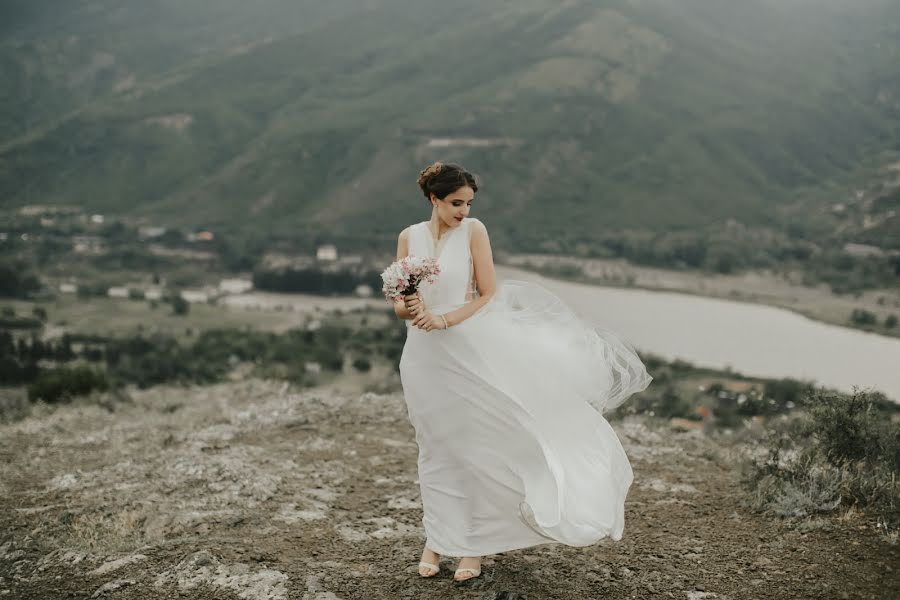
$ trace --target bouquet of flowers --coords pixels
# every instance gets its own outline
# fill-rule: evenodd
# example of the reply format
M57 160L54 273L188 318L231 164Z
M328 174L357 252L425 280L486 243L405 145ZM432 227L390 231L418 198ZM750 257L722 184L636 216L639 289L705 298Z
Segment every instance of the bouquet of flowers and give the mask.
M409 255L393 263L382 272L381 277L384 283L382 291L388 300L394 301L401 297L415 293L419 285L423 281L433 282L435 277L441 272L437 259L430 257L421 257Z

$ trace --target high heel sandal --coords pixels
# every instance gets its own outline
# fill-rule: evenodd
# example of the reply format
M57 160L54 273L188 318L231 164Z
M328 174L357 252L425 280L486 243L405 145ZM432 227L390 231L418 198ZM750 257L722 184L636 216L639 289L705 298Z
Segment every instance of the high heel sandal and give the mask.
M423 575L420 571L419 575L423 577L433 577L437 575L440 571L440 565L441 555L437 553L426 548L423 552L423 557L426 551L431 552L438 557L436 563L431 563L420 559L419 566L419 570L423 567L435 572L431 573L431 572Z
M429 563L424 561L419 561L419 568L424 567L434 571L434 573L428 573L427 575L423 575L420 571L419 575L423 577L433 577L437 575L440 571L440 565L438 564Z
M454 580L458 582L468 581L477 577L481 575L481 569L480 564L478 568L472 568L468 567L462 568L456 568L454 575ZM457 577L463 572L472 574L471 576L462 578Z

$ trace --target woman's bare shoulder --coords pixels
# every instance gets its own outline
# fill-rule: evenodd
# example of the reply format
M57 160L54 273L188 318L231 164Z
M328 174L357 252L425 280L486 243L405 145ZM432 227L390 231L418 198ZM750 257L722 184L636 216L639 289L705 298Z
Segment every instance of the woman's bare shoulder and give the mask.
M482 221L474 217L466 217L470 222L469 227L472 232L487 233L487 229Z

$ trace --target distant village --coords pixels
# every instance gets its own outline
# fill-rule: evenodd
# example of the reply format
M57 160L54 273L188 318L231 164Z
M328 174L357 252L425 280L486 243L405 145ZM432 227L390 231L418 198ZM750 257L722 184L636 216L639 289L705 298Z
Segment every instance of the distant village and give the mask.
M146 249L150 254L202 261L215 259L216 253L203 249L203 243L215 240L215 233L209 230L191 231L174 231L166 226L134 224L138 239L146 243ZM294 256L276 253L268 253L262 257L262 266L271 269L299 269L314 268L324 272L335 271L361 265L364 257L357 255L340 256L335 244L322 244L317 247L314 256ZM41 227L52 228L69 222L92 226L102 226L108 221L103 214L84 214L79 207L48 205L26 205L18 210L18 217L36 219ZM217 284L179 290L180 297L189 303L208 303L227 296L236 296L254 291L253 279L239 276L221 279ZM107 288L106 295L111 298L137 298L149 300L162 300L164 295L165 278L161 276L157 285L144 282L127 283ZM103 255L109 251L107 240L101 235L78 234L70 236L72 253L84 255ZM58 292L65 294L78 294L79 283L74 277L58 283ZM356 285L353 295L359 298L370 298L376 292L370 284ZM173 239L174 234L179 241L197 244L198 248L174 247L160 243L160 238ZM20 239L25 242L40 240L40 234L20 233ZM0 231L0 242L7 241L14 232ZM125 226L132 226L127 219L116 219ZM258 307L272 307L272 302L263 302ZM243 306L248 307L248 302L240 302Z

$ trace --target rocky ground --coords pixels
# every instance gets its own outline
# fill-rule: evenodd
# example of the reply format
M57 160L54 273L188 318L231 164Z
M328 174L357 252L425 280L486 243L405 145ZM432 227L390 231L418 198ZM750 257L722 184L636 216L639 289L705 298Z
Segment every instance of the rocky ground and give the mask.
M485 557L482 577L461 585L452 582L453 559L446 559L437 578L421 578L415 569L424 541L416 475L417 449L401 395L350 394L322 389L297 392L281 382L252 380L195 388L157 387L114 402L79 401L0 428L0 597L33 600L68 598L165 599L495 599L668 598L697 599L900 598L900 547L888 543L856 515L797 524L750 512L738 481L737 460L748 447L731 436L707 436L698 431L678 432L639 417L613 423L635 467L635 483L628 496L624 539L580 549L551 544Z

